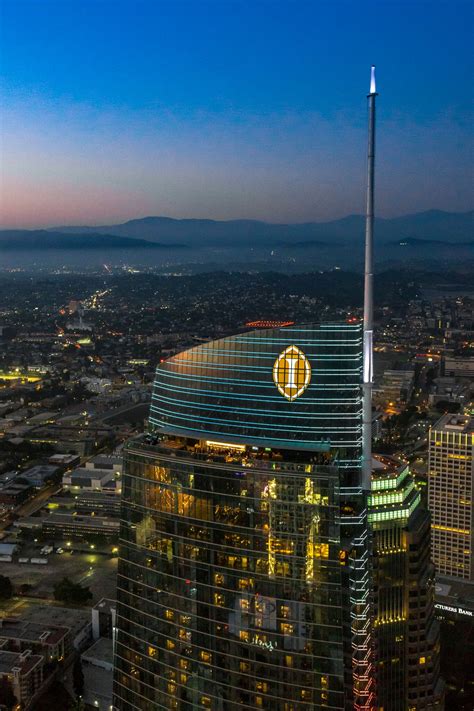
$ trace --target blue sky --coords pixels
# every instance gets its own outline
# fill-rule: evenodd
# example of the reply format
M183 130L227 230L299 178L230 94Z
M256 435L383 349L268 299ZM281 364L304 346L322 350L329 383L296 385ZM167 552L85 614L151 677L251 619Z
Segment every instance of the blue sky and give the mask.
M2 225L28 227L59 224L116 222L148 214L163 214L175 217L254 218L276 221L325 220L364 210L364 195L366 99L370 63L376 63L379 89L377 179L377 214L388 216L432 208L463 210L472 208L472 56L473 4L469 2L433 2L293 1L115 0L3 0L1 21L2 121Z

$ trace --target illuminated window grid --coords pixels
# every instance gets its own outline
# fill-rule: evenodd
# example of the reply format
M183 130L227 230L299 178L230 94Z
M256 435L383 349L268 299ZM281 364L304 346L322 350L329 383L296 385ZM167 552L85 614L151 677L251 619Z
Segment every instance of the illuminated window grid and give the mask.
M269 684L268 679L259 679L252 673L252 666L265 667L273 671L269 673L269 677L274 682L276 682L281 672L281 667L275 663L273 665L255 661L252 663L239 661L239 673L245 673L245 675L256 680L256 683L261 682L263 692L263 685L267 684L267 695L269 699L279 699L281 698L268 692ZM317 691L320 690L327 690L328 686L328 679L336 676L333 674L325 674L312 689ZM177 669L160 659L160 665L169 668L167 674L174 673ZM310 655L288 655L284 658L294 660L305 656L309 659L314 658ZM138 671L149 672L147 668L137 663L133 667ZM300 692L301 690L301 684L295 684L288 681L286 684L293 687ZM169 680L169 676L165 675L159 678L167 684ZM179 674L179 681L172 682L177 686L181 686L183 682ZM127 647L120 641L119 646L132 652L132 648ZM121 658L128 662L130 660L118 654ZM287 664L288 668L292 669L294 664ZM221 652L221 656L225 656L229 657L233 655L226 655ZM231 686L228 684L221 684L224 686ZM234 660L240 659L233 656ZM180 663L183 658L179 658ZM180 655L176 654L177 658Z
M420 494L417 494L415 498L411 504L408 508L391 510L378 512L373 512L373 511L368 514L368 519L371 524L378 521L386 521L400 519L404 518L408 518L411 514L416 508L420 502L421 498Z
M165 572L164 574L160 575L160 585L162 581L166 586L171 585L179 585L179 581L180 577L179 572L187 562L191 568L196 565L193 561L186 561L186 557L189 553L183 553L183 549L179 549L180 543L179 536L175 536L174 532L170 537L170 530L165 533L160 531L159 535L164 538L164 537L173 538L172 550L168 554L167 550L157 551L153 553L154 562L154 566L158 568L162 567ZM235 581L245 579L245 574L238 577L239 570L233 567L240 560L247 557L250 570L249 572L255 581L254 586L258 592L260 576L255 574L253 570L253 565L257 563L250 551L248 554L244 554L244 550L248 547L246 546L240 550L234 558L232 564L222 571L225 577L224 585L221 589L226 596L229 594L235 594L235 590L229 593L226 591L235 589L241 585ZM354 437L351 442L353 449L352 453L347 452L344 457L346 466L358 467L359 459L357 451L360 446L360 428L356 428L352 434L356 439L354 447ZM140 591L153 590L152 577L143 578L142 574L141 572L137 572L143 568L134 565L130 570L131 585L134 579L139 579L141 583L139 587ZM276 553L277 557L280 554L283 558L282 562L289 560L293 563L298 563L305 557L301 553L301 547L297 552L293 551L292 553ZM209 541L206 539L199 544L197 541L197 545L202 545L203 547L213 551L213 555L220 550L214 543L215 538ZM210 588L211 580L209 580L205 587L202 583L199 583L199 587L202 595L206 597L208 588L208 582ZM134 556L133 547L129 545L127 549L124 550L124 554ZM152 517L154 516L153 507L150 507L148 513L142 509L144 518L147 515ZM156 609L155 604L148 601L143 605L147 605L146 610L150 610ZM297 699L301 702L296 696L295 701L285 700L285 705L293 705ZM189 573L183 572L181 577L189 577L193 580L193 575ZM153 570L148 570L143 573L146 576L151 576L154 574ZM175 603L170 605L171 600L168 600L166 604L168 608L172 608ZM229 608L222 608L224 612L234 609L229 604ZM174 656L177 653L174 651L169 651L170 658ZM181 614L180 605L179 603L177 606L177 614ZM135 600L135 598L128 598L133 601L133 605L137 607ZM332 329L325 329L328 335ZM129 517L125 515L124 519L130 521ZM144 628L141 634L146 634L146 629ZM230 574L231 577L229 583L227 579ZM239 589L238 594L245 592ZM335 545L336 552L340 548ZM292 687L288 686L289 694ZM298 466L295 466L295 471L298 471ZM266 575L262 573L261 575L263 579ZM275 537L281 538L280 533ZM132 558L137 562L139 558ZM329 392L330 383L327 383ZM150 618L145 618L152 621L152 615ZM128 589L135 590L133 586ZM145 531L142 535L146 538ZM329 568L331 563L333 561L328 562ZM137 547L137 555L140 549ZM274 583L278 583L278 579L276 579ZM177 590L183 590L179 586ZM188 545L188 540L187 542L182 545ZM208 467L208 474L211 467ZM292 623L291 618L288 623ZM200 619L199 614L196 618ZM354 380L354 386L357 385ZM357 404L360 405L360 399ZM148 582L151 583L148 588ZM301 333L297 332L300 337ZM338 340L338 338L334 338L334 340ZM176 517L174 517L174 521L176 521ZM294 541L298 541L295 537ZM300 545L299 541L296 545ZM141 611L145 611L143 607ZM179 517L181 514L177 513ZM164 519L162 516L160 520ZM220 354L219 359L222 357ZM353 392L355 389L353 386ZM264 546L260 547L264 549ZM299 690L301 692L301 686ZM358 347L360 348L360 343ZM328 587L329 592L330 587Z

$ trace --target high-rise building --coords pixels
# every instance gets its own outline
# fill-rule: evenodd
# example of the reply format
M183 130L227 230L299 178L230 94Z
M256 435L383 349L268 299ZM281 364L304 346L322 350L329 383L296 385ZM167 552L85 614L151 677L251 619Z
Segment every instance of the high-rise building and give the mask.
M167 709L213 709L270 708L280 711L301 711L311 708L382 708L389 711L442 709L442 689L439 679L439 633L433 613L433 569L429 554L429 519L407 466L386 458L376 458L368 514L373 541L373 562L369 577L366 558L367 528L360 506L361 421L360 400L362 341L359 324L329 324L250 332L198 346L158 366L150 416L150 433L128 443L125 454L119 571L115 684L115 707L121 711ZM371 579L375 617L372 637L368 604ZM378 706L374 700L372 679L377 682Z
M431 529L433 558L438 574L468 581L474 581L474 421L473 417L467 416L446 414L431 428L429 436L429 466L428 497L429 507L432 517Z
M187 709L302 711L313 708L374 708L370 629L366 515L360 490L362 333L360 324L341 323L254 331L201 345L169 359L157 368L150 417L150 433L129 443L125 453L119 571L114 705L121 710Z
M120 711L154 711L158 709L233 711L262 708L277 711L339 710L442 711L443 693L438 671L439 635L433 616L433 570L429 555L429 520L407 469L379 461L379 471L372 477L372 393L374 164L375 148L375 76L372 68L369 102L369 124L364 323L321 324L250 332L204 344L171 358L157 368L150 417L149 433L130 442L125 449L114 680L114 707Z
M378 707L388 711L443 709L444 684L440 678L440 661L439 624L434 612L434 567L430 557L430 520L428 512L421 504L421 497L407 464L385 456L374 457L371 493L369 499L369 519L372 542L372 577L374 608L375 671Z

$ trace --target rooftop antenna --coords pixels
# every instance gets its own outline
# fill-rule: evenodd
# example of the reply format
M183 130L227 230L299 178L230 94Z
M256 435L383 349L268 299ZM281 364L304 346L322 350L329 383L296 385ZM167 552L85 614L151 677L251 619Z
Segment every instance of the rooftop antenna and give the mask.
M362 488L366 491L370 491L372 470L372 397L373 375L373 237L374 215L374 180L375 146L376 93L375 66L371 66L370 90L368 96L368 149L366 214L365 239L364 305L363 334L363 434L362 457Z

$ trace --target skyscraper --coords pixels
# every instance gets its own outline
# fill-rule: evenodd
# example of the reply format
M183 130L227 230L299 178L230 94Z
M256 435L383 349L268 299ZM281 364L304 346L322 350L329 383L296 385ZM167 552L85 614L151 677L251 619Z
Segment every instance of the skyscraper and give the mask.
M369 520L372 543L372 580L375 620L374 618L375 668L378 707L388 711L443 709L444 684L440 678L439 624L434 613L434 567L430 555L430 516L421 503L421 497L407 464L385 456L374 457L371 493L369 499Z
M433 558L437 571L441 575L474 582L474 419L468 416L446 414L431 428L429 436L429 469L428 492L429 509L432 515L432 540Z
M439 635L433 616L433 569L429 555L429 519L406 466L380 461L373 476L371 424L373 297L372 259L375 131L375 77L372 69L369 103L369 128L364 323L331 323L253 331L214 341L179 354L157 367L148 434L130 442L125 450L113 704L121 711L166 709L232 711L261 708L276 711L304 711L321 708L396 711L442 711L443 691L439 676Z
M341 323L256 331L215 341L177 355L158 367L150 416L150 434L131 442L126 449L118 588L118 631L116 647L115 704L118 709L222 709L263 708L293 711L327 706L333 708L373 708L368 578L366 552L366 518L360 493L362 332L359 324Z

